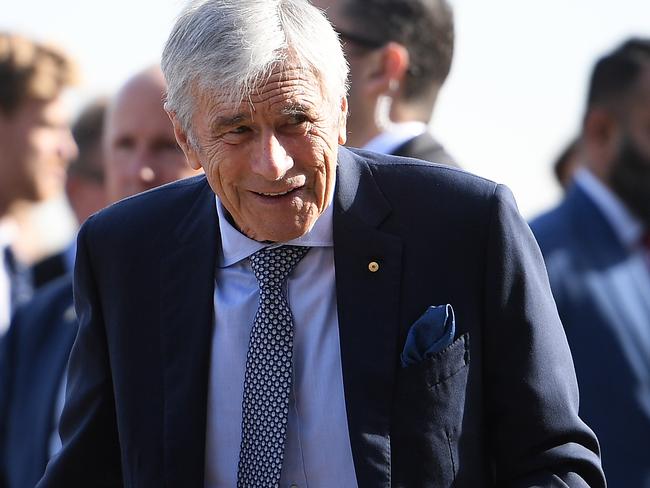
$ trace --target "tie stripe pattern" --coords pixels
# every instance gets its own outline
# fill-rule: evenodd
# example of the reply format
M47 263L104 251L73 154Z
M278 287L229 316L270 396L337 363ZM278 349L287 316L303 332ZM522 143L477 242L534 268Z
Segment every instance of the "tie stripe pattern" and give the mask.
M277 248L265 248L250 256L250 262L260 288L260 301L251 333L247 357L242 408L242 436L239 459L237 488L278 487L284 454L288 413L288 405L292 382L293 319L284 293L285 283L290 273L310 248L295 246L282 246Z

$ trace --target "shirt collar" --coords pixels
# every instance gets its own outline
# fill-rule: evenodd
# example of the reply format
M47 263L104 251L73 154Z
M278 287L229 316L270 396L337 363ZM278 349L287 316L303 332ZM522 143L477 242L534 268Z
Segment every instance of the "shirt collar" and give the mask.
M391 123L387 130L376 136L364 145L363 149L377 152L385 154L390 154L396 149L409 140L422 134L427 131L427 124L417 121L411 121L409 122Z
M620 240L624 245L631 249L637 246L644 231L644 227L640 220L630 212L620 199L586 168L580 168L576 173L575 178L575 182L592 200L596 206L601 212Z
M291 245L313 247L333 247L333 206L331 197L325 210L319 217L310 231L306 234L296 239L283 243L275 243L271 244L259 242L249 238L243 234L232 225L226 216L226 209L215 194L216 207L221 239L221 251L218 256L217 265L220 268L228 267L248 257L260 249L267 247L277 247L283 245Z

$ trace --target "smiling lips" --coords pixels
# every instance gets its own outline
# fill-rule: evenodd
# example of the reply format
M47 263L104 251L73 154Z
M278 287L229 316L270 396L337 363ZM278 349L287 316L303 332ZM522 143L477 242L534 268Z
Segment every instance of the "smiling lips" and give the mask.
M301 189L304 185L303 185L288 189L284 191L276 192L253 192L260 196L267 197L281 197L289 194L297 190Z

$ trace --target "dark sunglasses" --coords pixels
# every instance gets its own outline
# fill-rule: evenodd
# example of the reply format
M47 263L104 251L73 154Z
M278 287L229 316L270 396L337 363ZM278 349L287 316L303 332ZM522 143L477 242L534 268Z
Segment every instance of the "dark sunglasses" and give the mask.
M337 32L341 40L345 42L348 42L367 49L377 49L385 45L387 41L383 41L372 39L366 38L358 35L337 30Z

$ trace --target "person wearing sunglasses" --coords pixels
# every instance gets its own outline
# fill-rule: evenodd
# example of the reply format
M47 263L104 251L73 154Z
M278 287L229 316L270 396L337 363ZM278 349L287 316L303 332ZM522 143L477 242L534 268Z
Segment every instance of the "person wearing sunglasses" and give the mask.
M431 134L428 125L432 117L438 94L450 70L454 44L454 31L452 10L445 0L426 1L420 0L314 0L314 4L325 12L337 31L350 67L350 85L348 131L348 145L390 154L421 159L457 167L457 162Z

